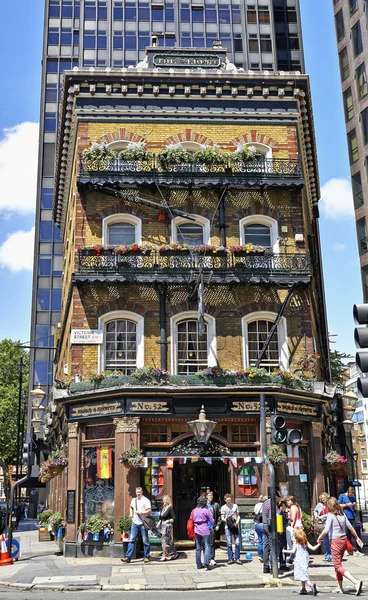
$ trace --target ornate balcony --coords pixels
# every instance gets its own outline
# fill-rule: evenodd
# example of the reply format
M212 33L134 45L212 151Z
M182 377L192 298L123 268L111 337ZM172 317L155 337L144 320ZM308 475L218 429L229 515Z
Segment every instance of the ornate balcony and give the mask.
M302 166L299 160L283 159L265 159L258 162L230 162L226 165L184 164L173 165L163 170L156 156L145 160L134 160L130 161L118 159L106 159L92 160L79 155L79 172L78 179L79 183L123 182L132 184L138 182L147 183L158 182L162 184L184 184L194 179L196 184L204 186L217 185L222 182L230 183L235 186L244 184L255 185L299 185L303 184Z
M126 255L119 255L112 251L104 255L87 255L80 249L78 257L78 269L76 275L77 280L101 279L101 276L122 281L165 281L174 282L188 281L193 273L200 270L211 276L211 281L227 283L232 281L245 282L265 282L302 281L306 283L310 281L310 257L308 253L288 254L232 254L225 252L209 253L203 254L190 252L184 253L170 251L166 253L161 253L155 250L148 254L140 255L133 253Z

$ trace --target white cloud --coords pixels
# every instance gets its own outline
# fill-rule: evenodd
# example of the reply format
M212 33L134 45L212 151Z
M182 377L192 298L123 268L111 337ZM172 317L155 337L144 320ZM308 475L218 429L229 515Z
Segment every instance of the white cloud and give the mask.
M12 271L31 270L33 269L34 246L34 236L35 230L34 227L28 231L19 230L9 235L5 241L0 247L0 267L7 268Z
M332 178L323 185L321 189L321 195L320 206L322 214L328 219L337 220L345 220L354 216L353 199L350 180L344 179Z
M347 247L346 244L335 242L333 246L334 250L337 252L343 252L346 248Z
M0 211L21 213L22 214L31 213L35 210L36 200L37 167L38 163L38 138L39 124L31 122L24 122L13 127L5 129L3 131L2 139L0 139Z

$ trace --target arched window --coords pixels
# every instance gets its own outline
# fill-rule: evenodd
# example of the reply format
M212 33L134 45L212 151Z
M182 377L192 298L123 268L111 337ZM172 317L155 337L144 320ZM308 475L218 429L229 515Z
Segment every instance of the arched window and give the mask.
M279 253L278 229L278 225L276 220L270 217L263 215L251 215L240 220L240 238L241 244L245 244L249 242L269 248L275 253Z
M264 159L272 159L272 148L264 144L257 142L250 142L245 145L249 148L255 148L257 152L258 153L262 154Z
M127 311L114 311L102 316L99 321L99 327L104 330L104 341L100 348L99 367L99 372L108 369L121 371L128 376L139 367L144 366L143 332L144 320L140 315Z
M238 473L238 485L239 489L244 495L248 496L252 495L258 491L257 482L257 478L256 473L253 467L247 465L243 465L240 469Z
M102 243L108 245L129 245L135 243L141 244L142 226L141 219L133 215L118 213L104 218L102 224Z
M246 367L255 365L266 340L277 316L276 314L266 311L261 311L252 313L243 318L244 362ZM286 319L282 317L275 332L272 337L261 363L261 367L265 368L269 371L279 367L287 370L289 366L286 330Z
M205 331L200 335L198 323L198 313L195 311L189 311L171 318L171 333L172 337L171 352L172 370L174 374L193 374L206 367L216 365L215 341L215 319L205 314Z
M207 218L196 215L191 215L194 220L189 220L182 217L177 217L172 220L172 242L184 243L190 246L192 246L210 243L210 222Z

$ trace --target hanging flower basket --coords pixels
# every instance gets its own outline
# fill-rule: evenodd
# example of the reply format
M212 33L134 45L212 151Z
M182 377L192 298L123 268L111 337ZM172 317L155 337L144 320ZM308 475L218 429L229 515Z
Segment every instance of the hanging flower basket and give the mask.
M336 451L330 451L323 459L322 463L327 471L332 474L336 476L344 477L347 473L347 459L343 455L339 455Z
M267 457L270 463L275 467L279 467L286 463L288 459L288 457L278 445L270 445L267 450Z
M120 463L129 468L138 468L141 464L143 460L144 456L141 450L137 448L132 445L131 447L120 455L118 459Z

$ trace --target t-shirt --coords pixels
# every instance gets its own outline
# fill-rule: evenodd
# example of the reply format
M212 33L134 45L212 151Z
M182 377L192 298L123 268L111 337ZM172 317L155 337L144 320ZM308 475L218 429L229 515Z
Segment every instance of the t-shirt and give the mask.
M228 517L233 517L234 521L238 518L239 512L237 504L233 503L233 504L229 506L226 504L221 507L221 515L225 515L225 522Z
M150 500L143 496L140 498L133 498L131 501L130 505L133 510L133 517L132 521L137 525L141 525L142 521L140 517L135 513L138 512L140 513L145 512L149 509L151 509L151 505Z
M335 515L331 513L328 513L326 523L323 532L327 534L330 540L332 539L345 538L346 536L346 531L348 528L351 532L353 528L350 523L346 517L341 515Z
M349 496L346 494L340 494L338 500L339 504L355 503L357 501L356 500L355 496ZM345 515L348 519L355 519L355 511L354 506L348 506L343 508Z

